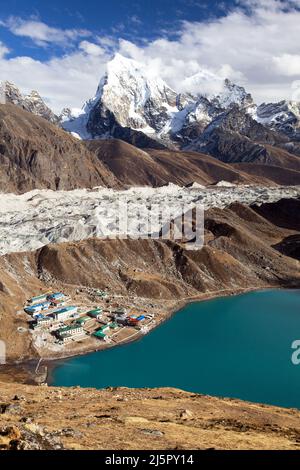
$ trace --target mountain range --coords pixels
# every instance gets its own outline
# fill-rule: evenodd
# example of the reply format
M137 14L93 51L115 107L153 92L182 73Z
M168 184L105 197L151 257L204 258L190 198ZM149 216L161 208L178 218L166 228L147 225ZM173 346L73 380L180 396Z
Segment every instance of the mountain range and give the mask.
M85 104L80 112L74 113L70 110L65 110L61 119L63 128L76 134L82 139L94 139L114 137L119 138L126 137L129 128L132 132L141 132L146 136L169 148L197 150L201 147L205 148L214 130L222 125L222 128L231 131L242 130L240 121L242 117L247 120L247 127L256 128L262 140L271 141L280 140L281 144L291 140L300 141L300 103L283 101L276 103L256 105L251 95L243 88L226 79L219 94L210 96L201 94L201 87L196 95L175 92L160 77L152 77L143 65L135 61L116 54L113 60L107 64L107 72L101 80L95 96ZM271 132L264 131L266 135L261 135L264 128ZM281 134L279 138L273 132Z
M69 189L102 185L117 187L143 184L156 186L169 183L184 184L195 182L202 184L211 184L222 179L235 183L282 184L300 184L300 103L284 101L275 103L256 105L251 95L241 86L234 84L230 80L220 81L222 90L217 94L209 96L201 93L193 94L176 92L160 78L151 75L145 66L135 61L117 54L107 65L107 71L100 81L95 96L85 103L80 111L66 108L57 116L47 105L36 90L24 96L13 83L3 82L0 86L0 146L1 165L0 172L1 191L26 191L34 188ZM193 90L201 83L197 74L189 80L194 82Z
M171 148L197 150L200 145L204 147L214 129L221 127L231 130L241 129L239 121L241 114L248 120L248 126L259 128L258 124L281 135L279 139L283 144L288 140L300 142L300 102L285 101L256 105L251 95L241 86L237 85L226 79L219 94L209 96L201 93L201 84L197 94L177 93L159 77L151 77L144 65L117 53L107 65L107 71L101 79L95 96L85 103L80 111L65 107L58 117L47 105L36 90L24 96L15 85L7 81L0 84L0 96L5 102L14 104L55 124L59 124L66 130L84 140L110 138L120 138L131 132L141 133L163 145ZM228 124L229 119L236 117L235 128ZM197 74L189 79L198 84L199 78ZM276 137L269 133L267 137L274 141Z

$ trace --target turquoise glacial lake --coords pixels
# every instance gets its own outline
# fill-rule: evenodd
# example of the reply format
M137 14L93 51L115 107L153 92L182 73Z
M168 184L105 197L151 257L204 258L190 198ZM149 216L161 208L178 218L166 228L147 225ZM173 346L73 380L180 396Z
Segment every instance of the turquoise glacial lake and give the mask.
M294 340L300 339L300 290L269 290L250 293L234 297L220 298L188 305L159 327L138 341L111 349L66 360L59 363L53 371L51 384L57 386L74 386L103 388L109 386L144 387L174 387L193 392L223 397L233 397L251 401L290 407L300 408L300 365L294 365L291 359L293 351L291 346Z

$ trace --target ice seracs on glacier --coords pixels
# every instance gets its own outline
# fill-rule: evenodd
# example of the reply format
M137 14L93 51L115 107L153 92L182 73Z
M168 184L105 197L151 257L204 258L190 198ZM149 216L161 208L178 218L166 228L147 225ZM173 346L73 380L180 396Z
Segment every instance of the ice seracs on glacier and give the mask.
M270 187L235 185L220 180L216 186L204 187L196 183L188 187L181 187L174 184L169 184L160 188L144 187L131 187L130 189L117 191L109 188L80 189L69 191L35 190L21 195L9 194L1 194L0 217L0 255L15 252L34 250L50 243L59 243L82 240L94 237L100 238L115 237L115 230L118 226L120 202L124 197L127 205L128 229L127 236L133 235L137 225L136 212L136 206L143 207L140 217L145 218L143 227L148 230L147 221L150 211L155 210L158 215L163 200L163 205L177 211L181 215L183 205L199 203L203 205L204 209L229 207L233 202L239 202L246 205L259 204L278 201L283 198L299 198L300 192L300 187ZM158 216L151 219L157 226L153 232L159 233L161 226L170 221L169 214L167 210L162 213L163 223ZM142 222L139 217L138 225Z

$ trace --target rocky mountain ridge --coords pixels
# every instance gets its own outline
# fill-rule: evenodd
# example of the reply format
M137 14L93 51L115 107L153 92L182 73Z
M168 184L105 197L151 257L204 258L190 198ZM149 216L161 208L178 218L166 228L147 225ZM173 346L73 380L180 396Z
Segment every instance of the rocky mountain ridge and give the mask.
M257 106L252 97L242 86L237 85L226 79L221 85L222 90L217 94L209 96L201 93L201 86L196 94L178 93L173 90L159 77L149 76L149 72L142 64L117 54L108 64L106 73L101 80L95 97L86 103L80 113L73 115L70 109L62 120L62 126L67 130L75 133L83 139L94 139L115 137L120 138L132 143L125 129L131 129L133 133L139 132L169 148L196 150L200 148L205 148L208 128L212 127L217 128L224 114L229 113L236 119L235 131L239 132L239 122L242 114L252 128L252 141L261 141L261 131L257 134L255 130L265 129L265 134L273 135L273 140L280 140L285 143L292 139L297 140L300 115L299 108L299 103L287 102ZM144 147L152 146L148 141ZM266 143L263 137L261 144Z
M160 186L172 183L182 186L196 183L203 185L215 184L223 180L237 184L259 184L263 186L286 185L300 185L300 158L271 146L268 147L269 164L255 164L256 169L245 167L245 163L240 163L233 167L232 164L224 163L204 153L185 151L175 151L159 147L155 149L147 136L141 132L133 135L128 128L129 135L139 144L148 142L151 148L140 149L119 139L80 141L57 126L12 104L0 105L0 156L2 164L0 166L0 192L22 193L36 189L69 190L80 188L108 187L116 189L133 186Z
M277 103L264 103L257 107L255 119L260 123L274 130L279 131L298 142L300 139L300 102L288 101L283 100Z
M225 163L238 163L279 166L291 171L298 171L300 148L299 133L300 103L283 101L279 103L256 105L251 95L241 86L234 84L230 80L220 81L222 90L217 94L211 95L201 94L201 88L194 95L187 93L177 93L160 78L153 75L140 63L117 54L107 65L107 72L101 80L95 96L85 104L81 110L64 109L59 118L47 107L36 91L24 97L15 86L6 82L2 86L2 98L7 102L45 119L71 133L73 137L89 142L113 139L120 139L143 150L154 149L164 151L173 151L196 152L209 155ZM191 77L198 84L196 77Z
M47 106L37 91L33 90L28 95L23 95L20 91L14 84L6 81L0 83L0 104L13 104L25 110L45 119L54 124L58 124L59 120L59 117L55 115L51 109Z
M0 156L1 160L0 171L0 192L25 192L37 188L60 189L84 188L100 186L118 187L118 181L110 171L106 169L99 159L87 149L83 142L79 141L55 125L42 118L11 104L0 105Z

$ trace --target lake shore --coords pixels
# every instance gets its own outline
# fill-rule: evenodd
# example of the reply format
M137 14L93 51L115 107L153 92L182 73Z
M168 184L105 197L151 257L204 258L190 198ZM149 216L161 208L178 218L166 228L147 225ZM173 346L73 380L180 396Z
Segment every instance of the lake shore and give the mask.
M38 385L42 383L51 385L52 379L52 373L54 369L64 361L76 357L90 354L94 352L98 352L130 343L142 339L145 335L137 331L137 334L131 339L114 344L100 344L99 347L87 348L82 351L67 352L59 357L38 358L18 363L12 363L4 366L0 366L0 380L11 382L28 384L33 385ZM278 289L299 289L300 285L291 284L287 285L272 286L268 285L245 288L229 289L221 289L217 291L203 293L195 296L182 299L172 303L173 305L168 308L165 308L161 319L148 331L147 335L167 321L174 315L188 305L197 302L203 302L223 297L228 297L242 295L251 292Z
M54 387L74 387L102 389L120 387L137 388L172 387L190 392L220 397L224 397L274 405L289 408L300 408L299 391L300 381L299 369L292 361L293 343L298 337L297 333L300 329L300 289L266 289L257 291L252 291L239 295L216 298L210 301L190 303L162 325L154 330L141 341L135 341L123 347L73 358L57 364L48 380Z
M300 289L300 283L299 285L281 286L266 286L232 289L224 289L223 290L200 294L196 296L180 300L175 307L167 309L166 313L160 322L156 323L154 327L150 329L147 335L167 321L174 315L188 305L193 303L202 302L218 298L236 296L252 292L276 289ZM121 343L112 345L108 344L101 345L99 348L76 354L67 354L57 360L57 358L45 361L47 366L47 377L46 381L48 385L51 385L53 370L60 364L67 359L74 357L85 355L113 348L133 342L142 339L145 335L141 334L137 334L135 338Z

